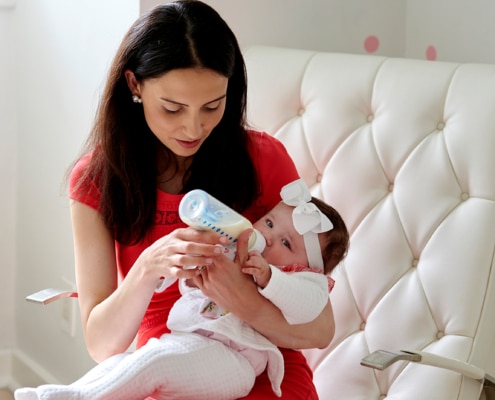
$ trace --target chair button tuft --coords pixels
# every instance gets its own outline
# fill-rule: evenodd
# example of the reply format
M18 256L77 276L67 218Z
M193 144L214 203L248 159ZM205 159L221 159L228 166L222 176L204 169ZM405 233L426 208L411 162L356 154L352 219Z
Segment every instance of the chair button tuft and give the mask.
M445 127L445 123L443 122L439 122L437 125L437 130L441 131L444 130Z
M305 109L304 108L300 108L298 111L298 115L301 116L305 113Z
M461 200L464 201L468 200L470 196L469 195L468 193L463 192L461 195Z
M371 123L374 119L374 115L372 114L371 114L367 116L367 122Z

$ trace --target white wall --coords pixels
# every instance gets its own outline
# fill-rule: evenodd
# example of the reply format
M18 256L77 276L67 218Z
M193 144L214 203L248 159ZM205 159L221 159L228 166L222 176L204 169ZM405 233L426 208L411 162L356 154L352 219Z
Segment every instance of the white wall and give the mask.
M314 50L359 53L365 53L364 43L367 37L372 36L382 38L379 49L374 53L402 57L404 49L406 0L241 0L203 0L217 10L232 28L243 48L253 44L276 45L286 47L305 48ZM156 5L168 2L157 0L141 0L142 11L147 10Z
M486 0L373 0L203 0L218 11L230 25L236 34L242 46L260 44L362 54L371 53L380 55L459 62L495 63L495 26L492 21L495 14L495 2ZM155 5L168 2L164 0L140 0L143 12ZM367 38L377 38L378 46L375 51L366 46ZM428 58L427 52L429 48L434 51L428 55L435 58Z
M135 0L18 0L15 16L16 20L15 29L9 36L16 46L16 71L18 79L13 100L17 99L17 135L18 145L16 230L16 264L15 311L17 348L14 352L13 375L23 385L32 385L37 378L68 383L78 377L94 364L87 354L82 337L78 315L76 333L74 339L60 328L64 302L75 301L68 299L44 307L26 302L24 296L47 287L63 287L62 277L74 282L72 241L66 192L62 185L65 172L79 151L93 119L98 97L107 68L124 33L139 14L139 2ZM39 377L29 377L23 371L23 363L33 370ZM7 151L15 153L15 146L11 145Z
M15 345L14 316L14 309L12 305L14 297L15 247L15 217L16 167L17 144L15 132L15 94L16 90L14 76L14 46L11 39L14 22L13 11L0 6L0 131L0 188L1 193L0 200L0 273L1 277L0 296L0 367L2 363L3 353Z
M495 14L495 2L488 0L409 0L407 4L407 11L406 56L414 58L424 58L424 51L429 46L435 46L437 53L437 60L459 62L495 63L495 26L493 22Z

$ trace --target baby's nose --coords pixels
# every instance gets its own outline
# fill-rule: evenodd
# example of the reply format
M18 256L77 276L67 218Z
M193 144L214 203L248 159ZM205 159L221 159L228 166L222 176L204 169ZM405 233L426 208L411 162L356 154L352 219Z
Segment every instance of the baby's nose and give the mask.
M268 231L267 233L266 231L262 233L265 239L266 245L265 247L270 247L272 243L272 236Z

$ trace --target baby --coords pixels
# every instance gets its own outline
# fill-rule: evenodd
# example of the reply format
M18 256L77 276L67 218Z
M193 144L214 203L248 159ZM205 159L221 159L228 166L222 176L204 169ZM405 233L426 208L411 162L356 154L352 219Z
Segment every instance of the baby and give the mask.
M276 346L246 323L206 298L199 289L187 285L186 281L178 280L182 296L173 306L166 324L172 332L149 340L147 344L132 353L118 354L101 363L71 385L43 385L36 388L23 388L15 391L15 400L47 399L101 399L136 400L151 396L155 399L237 399L249 394L257 375L267 369L274 393L281 396L280 386L284 372L282 355ZM344 257L348 249L349 236L343 220L335 209L312 197L304 182L300 179L285 186L281 193L282 201L253 225L266 238L266 247L261 254L255 251L249 253L249 258L241 267L243 272L252 276L261 294L278 307L290 324L301 324L311 321L319 315L327 303L333 280L327 276Z

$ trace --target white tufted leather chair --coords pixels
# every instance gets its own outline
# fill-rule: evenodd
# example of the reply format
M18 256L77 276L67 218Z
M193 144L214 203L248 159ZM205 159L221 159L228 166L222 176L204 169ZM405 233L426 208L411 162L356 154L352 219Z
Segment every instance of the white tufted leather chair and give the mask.
M344 217L351 234L351 246L347 257L335 272L336 285L331 295L336 324L336 333L328 349L305 351L313 372L321 400L393 399L410 400L467 400L483 398L481 382L450 370L402 360L381 371L360 365L361 360L377 350L416 350L463 361L493 375L495 366L495 66L446 63L264 47L252 47L245 50L248 75L248 114L251 125L274 135L283 142L294 159L301 175L311 187L313 194L336 207Z

